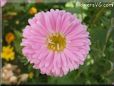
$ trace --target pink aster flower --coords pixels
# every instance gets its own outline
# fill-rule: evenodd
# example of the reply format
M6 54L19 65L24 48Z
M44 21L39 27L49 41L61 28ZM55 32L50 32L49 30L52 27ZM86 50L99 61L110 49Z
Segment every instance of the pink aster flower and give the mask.
M7 2L7 0L0 0L0 7L3 7Z
M28 21L30 25L27 25L25 29L23 31L23 36L24 38L22 39L23 53L31 64L32 63L34 65L33 67L40 70L42 74L46 74L52 76L58 76L60 77L67 74L68 72L79 68L79 66L83 64L90 49L90 45L89 34L87 31L87 27L85 25L81 24L81 21L75 16L68 12L66 12L63 10L55 10L51 9L50 11L44 12L40 12L33 17L33 18L28 20Z

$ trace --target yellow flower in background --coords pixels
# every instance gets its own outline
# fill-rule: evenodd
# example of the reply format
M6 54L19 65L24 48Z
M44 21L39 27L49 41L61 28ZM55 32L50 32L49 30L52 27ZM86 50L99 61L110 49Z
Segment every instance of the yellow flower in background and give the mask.
M28 75L30 79L32 78L34 74L32 73L34 72L29 72Z
M31 9L30 7L29 14L33 15L37 13L37 9L34 7L32 7Z
M6 34L5 39L8 44L10 44L13 40L14 42L15 37L13 33L10 32Z
M13 50L13 47L9 46L4 46L2 49L1 58L5 59L6 61L13 60L14 60L15 56L15 54Z

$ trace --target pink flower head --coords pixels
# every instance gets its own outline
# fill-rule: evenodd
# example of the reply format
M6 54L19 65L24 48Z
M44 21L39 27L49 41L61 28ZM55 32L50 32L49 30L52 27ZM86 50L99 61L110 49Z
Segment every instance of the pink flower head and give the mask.
M7 0L0 0L0 7L3 7L7 2Z
M78 68L80 67L78 66L83 64L90 49L90 45L89 34L87 31L87 27L85 25L81 24L81 21L75 16L68 12L66 12L63 10L55 10L51 9L50 11L44 12L40 12L33 17L33 18L28 20L28 21L30 25L27 25L23 31L23 35L22 44L20 44L24 47L22 51L23 51L23 53L30 62L31 63L35 65L33 67L40 70L42 74L46 74L52 76L58 76L60 77L67 74L68 72Z

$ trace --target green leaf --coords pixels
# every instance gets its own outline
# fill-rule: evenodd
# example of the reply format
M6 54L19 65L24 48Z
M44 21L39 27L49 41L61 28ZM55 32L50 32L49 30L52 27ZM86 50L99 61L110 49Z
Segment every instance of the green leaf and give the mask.
M21 44L22 37L22 33L16 30L14 30L14 35L15 33L16 39L14 40L14 44L16 52L20 53L21 55L22 51L21 53L22 49Z

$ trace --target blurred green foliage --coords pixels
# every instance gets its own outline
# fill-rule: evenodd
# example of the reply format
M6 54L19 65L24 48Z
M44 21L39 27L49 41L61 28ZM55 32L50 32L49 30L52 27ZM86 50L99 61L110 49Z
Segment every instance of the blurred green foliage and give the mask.
M15 61L10 62L19 65L23 72L24 71L33 71L34 75L32 79L30 79L25 83L36 84L44 83L53 84L94 84L103 83L110 84L114 82L114 28L112 31L111 28L111 9L113 8L107 7L96 7L78 6L79 5L75 2L69 1L70 2L60 3L28 3L30 4L24 3L8 3L5 7L4 6L2 11L3 15L3 39L4 41L4 37L7 33L8 32L12 32L15 34L16 38L16 39L12 45L15 47L16 57ZM82 22L86 24L88 26L88 30L90 33L90 39L92 43L91 48L91 50L83 66L82 64L79 69L73 71L68 73L67 75L62 77L63 78L56 77L52 77L40 74L39 70L33 69L32 65L31 65L23 55L21 49L22 51L22 47L20 45L22 37L22 31L24 28L28 23L28 19L34 16L32 15L30 15L28 11L33 6L37 8L38 12L42 11L46 11L52 9L62 9L70 12L76 15L77 15L78 18L82 20ZM3 41L3 46L7 44L5 43L7 42Z

